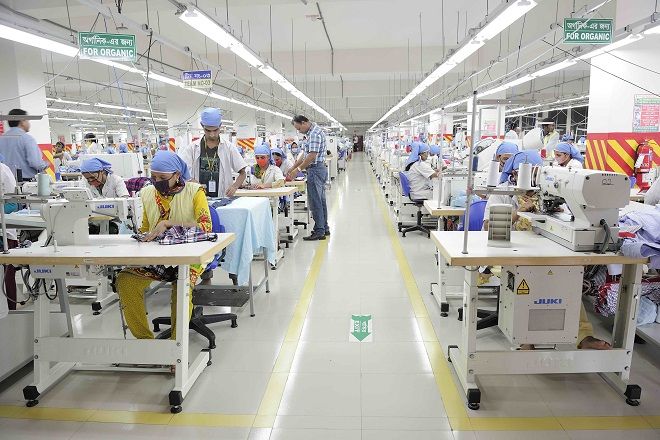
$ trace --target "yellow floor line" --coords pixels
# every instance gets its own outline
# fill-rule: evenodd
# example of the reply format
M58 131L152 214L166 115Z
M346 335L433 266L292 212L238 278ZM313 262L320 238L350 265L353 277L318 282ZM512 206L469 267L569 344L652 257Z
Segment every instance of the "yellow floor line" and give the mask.
M502 417L493 418L471 417L465 408L465 403L460 386L455 380L429 316L427 309L418 287L384 199L381 195L375 180L372 175L372 189L379 206L404 283L414 311L418 327L422 336L438 389L452 430L459 431L490 431L581 430L597 429L604 430L623 430L652 429L660 427L660 416L640 416L568 417L534 417L524 418Z
M278 354L273 371L260 405L253 426L259 428L269 428L273 426L284 392L293 361L298 347L301 334L320 271L328 249L328 240L319 241L302 289L301 294L295 307L293 316L288 326L284 341ZM329 217L334 217L339 205L339 195L337 195L329 212Z

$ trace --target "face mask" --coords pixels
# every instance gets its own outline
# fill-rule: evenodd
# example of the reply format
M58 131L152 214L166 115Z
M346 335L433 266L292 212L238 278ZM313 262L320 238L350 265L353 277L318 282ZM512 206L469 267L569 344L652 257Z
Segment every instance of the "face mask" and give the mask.
M266 169L268 166L268 158L259 158L255 160L261 169Z
M166 196L169 194L170 190L169 182L171 178L170 179L157 181L153 179L152 178L152 183L156 189L161 195Z
M291 147L291 151L294 155L298 153L299 151L298 147Z

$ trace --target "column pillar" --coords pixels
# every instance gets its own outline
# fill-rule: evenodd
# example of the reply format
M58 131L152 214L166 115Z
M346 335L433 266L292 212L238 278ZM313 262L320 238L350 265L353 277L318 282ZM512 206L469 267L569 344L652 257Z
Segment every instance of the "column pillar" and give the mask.
M0 113L5 114L11 109L20 108L26 111L30 115L43 115L42 120L31 120L29 134L34 137L42 152L44 158L50 165L50 173L54 178L54 168L52 152L52 143L57 141L57 136L53 139L51 135L47 110L45 89L43 85L44 81L42 55L42 51L37 48L12 42L8 40L0 39L0 53L2 53L2 61L0 65L0 83L2 87L0 94L0 99L16 98L0 103ZM8 121L1 121L3 133L9 128Z

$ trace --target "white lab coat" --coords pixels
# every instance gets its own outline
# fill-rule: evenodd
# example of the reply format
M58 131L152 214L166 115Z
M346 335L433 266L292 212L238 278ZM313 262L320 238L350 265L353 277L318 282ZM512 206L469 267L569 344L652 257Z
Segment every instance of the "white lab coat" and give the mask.
M219 171L218 174L218 193L219 197L224 197L227 190L233 183L233 177L232 173L237 173L249 166L235 148L225 141L221 139L220 144L217 149L219 159L218 164ZM177 153L186 163L190 171L192 180L199 181L200 176L199 161L201 152L200 139L179 149Z
M284 185L284 176L282 170L274 164L270 164L263 174L262 174L261 178L257 178L256 175L252 174L251 179L251 185L262 184L275 184L281 181L280 186Z
M427 161L419 160L412 165L407 173L407 176L410 183L410 195L413 200L424 200L432 198L432 187L431 176L436 172Z
M287 158L282 161L282 163L279 168L285 177L292 168L294 163L287 157Z
M583 163L576 159L574 159L573 158L569 160L566 165L562 165L565 167L569 167L577 169L583 169ZM555 159L554 165L555 163L555 166L559 166Z
M6 165L4 163L0 163L0 181L3 187L4 193L11 193L15 192L17 184L14 176L10 168ZM7 239L17 240L17 233L16 229L7 229ZM4 301L0 300L0 304Z
M490 206L494 204L508 204L513 206L513 212L517 212L518 208L518 204L516 198L509 195L491 194L488 198L485 208L484 213L484 221L489 220L489 214ZM506 180L505 182L499 184L497 188L507 188L514 185Z
M106 181L100 193L97 187L87 184L94 198L115 198L128 197L130 196L123 178L115 174L111 173L107 175Z

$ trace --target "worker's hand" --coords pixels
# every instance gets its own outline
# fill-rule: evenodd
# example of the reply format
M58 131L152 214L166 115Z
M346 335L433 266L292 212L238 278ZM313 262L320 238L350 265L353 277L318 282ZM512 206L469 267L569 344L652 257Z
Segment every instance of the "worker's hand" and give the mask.
M166 231L173 226L169 220L161 220L156 226L145 238L146 242L152 241L161 235Z
M265 184L257 184L252 187L255 189L262 189L266 188Z
M520 200L519 203L518 211L525 212L531 212L535 210L535 205L533 201L529 200Z
M233 197L238 188L234 185L231 185L226 191L225 195L228 197Z
M290 176L292 175L288 174L285 176L285 180L287 181L291 181L295 180Z

